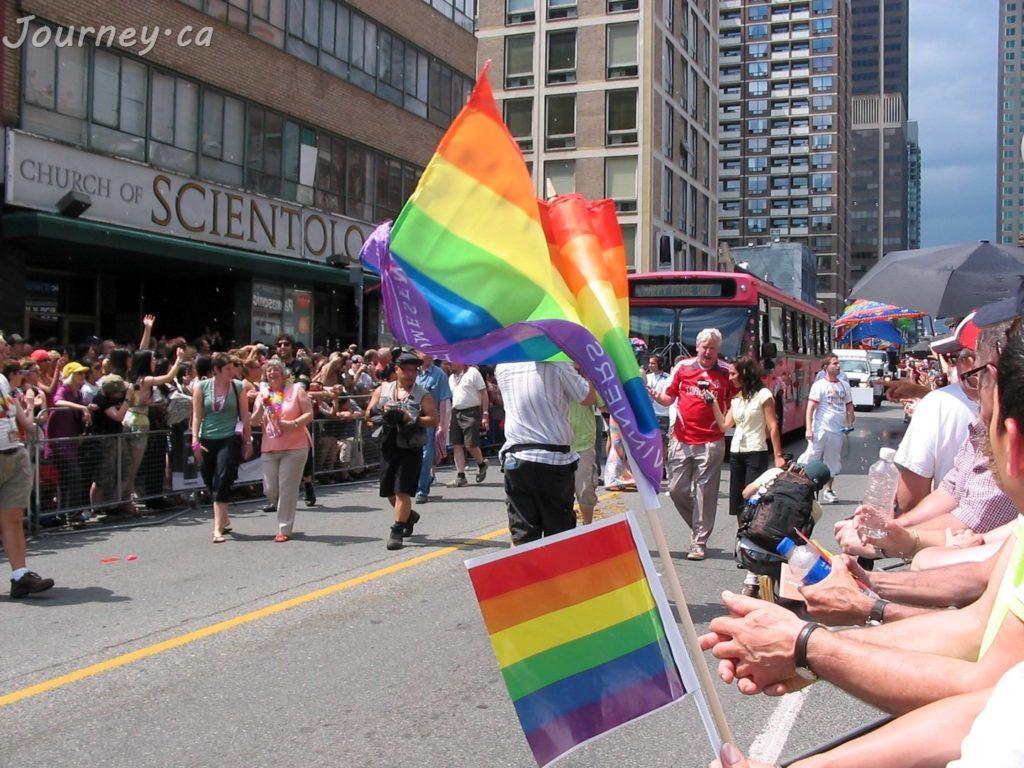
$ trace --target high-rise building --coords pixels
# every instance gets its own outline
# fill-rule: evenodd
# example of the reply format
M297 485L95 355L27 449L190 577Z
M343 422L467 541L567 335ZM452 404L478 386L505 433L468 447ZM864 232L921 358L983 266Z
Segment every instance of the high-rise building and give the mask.
M1000 0L999 41L1000 68L999 73L999 116L1000 157L997 176L997 227L999 242L1006 244L1017 243L1020 236L1024 234L1024 113L1019 107L1024 88L1024 50L1016 44L1024 45L1024 3L1019 0ZM1016 58L1020 52L1022 59Z
M478 0L479 61L492 60L491 82L509 128L530 167L538 195L546 195L549 180L557 193L578 192L589 199L614 198L625 240L629 267L638 271L716 268L717 260L714 177L717 160L715 66L717 59L717 20L712 0Z
M908 0L851 0L851 87L852 101L849 220L851 281L855 282L886 253L907 248L908 169L907 122L909 55Z
M389 0L385 2L253 0L39 0L27 11L18 0L0 0L5 40L26 42L0 48L0 90L6 146L0 268L5 276L0 328L34 339L76 344L94 334L127 342L139 339L143 313L158 316L157 333L195 338L209 327L228 341L272 340L288 331L310 346L375 340L380 308L375 293L363 300L361 270L348 267L376 222L396 216L475 79L476 55L472 1Z
M758 245L775 239L806 242L817 258L817 297L832 315L841 311L849 289L847 216L849 71L848 28L850 19L849 0L723 0L719 4L719 230L719 239L730 246Z
M922 214L921 197L921 150L918 137L918 125L916 121L909 121L907 125L907 249L916 249L921 247L921 218Z

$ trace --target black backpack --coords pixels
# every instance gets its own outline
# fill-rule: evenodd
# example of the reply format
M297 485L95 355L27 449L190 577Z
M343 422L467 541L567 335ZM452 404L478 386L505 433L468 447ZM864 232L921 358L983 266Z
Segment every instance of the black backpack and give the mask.
M812 481L796 473L784 471L767 488L755 506L745 505L739 519L739 536L747 538L759 546L774 552L778 543L785 537L799 542L797 531L809 536L813 530L814 522L812 515L815 487Z

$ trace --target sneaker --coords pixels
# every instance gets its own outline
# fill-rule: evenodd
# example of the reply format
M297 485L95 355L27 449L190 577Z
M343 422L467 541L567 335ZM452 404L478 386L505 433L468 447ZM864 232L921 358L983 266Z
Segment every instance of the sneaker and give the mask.
M305 494L305 503L308 508L315 505L317 500L315 490L313 483L308 481L304 484Z
M705 559L705 551L704 547L698 544L692 544L690 550L687 555L687 559L693 561L701 561Z
M827 489L822 492L822 501L829 504L836 503L838 499L837 495L831 489Z
M459 487L464 487L468 485L467 479L464 473L459 473L456 479L446 482L446 487L452 488Z
M429 500L427 494L423 493L417 493L415 497L415 502L419 504L423 504L428 503Z
M17 580L11 579L10 598L17 599L23 598L29 595L45 591L53 587L55 582L51 579L43 579L37 573L29 571Z
M265 513L271 513L276 512L276 504L267 504L263 506L262 505L261 510Z
M478 471L475 478L475 483L481 483L485 480L487 473L488 468L488 464L485 462L478 465Z
M422 516L415 510L411 510L410 515L404 526L403 537L409 537L413 535L413 528L418 523Z
M396 522L391 526L386 545L386 550L397 550L403 548L403 534L406 529L406 524Z

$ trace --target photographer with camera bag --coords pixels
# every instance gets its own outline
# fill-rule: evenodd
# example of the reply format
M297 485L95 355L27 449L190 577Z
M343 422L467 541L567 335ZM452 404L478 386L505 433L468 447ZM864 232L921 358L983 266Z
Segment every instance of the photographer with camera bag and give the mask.
M427 430L437 425L435 404L431 395L415 381L421 362L420 357L411 352L402 352L396 359L396 380L385 383L374 390L364 415L376 434L381 434L380 496L389 499L394 509L394 522L391 527L386 546L389 551L403 548L403 538L410 536L421 515L412 508L412 496L416 493L423 459L423 448L427 442Z

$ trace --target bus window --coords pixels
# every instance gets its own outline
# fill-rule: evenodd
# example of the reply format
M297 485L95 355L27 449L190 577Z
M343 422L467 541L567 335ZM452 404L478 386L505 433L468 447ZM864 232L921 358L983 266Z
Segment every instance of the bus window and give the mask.
M803 354L807 354L809 350L808 343L808 318L806 314L801 313L799 318L800 324L800 342L799 351Z
M781 307L771 304L769 308L769 337L770 341L776 344L781 351L785 347L783 324L783 310Z

